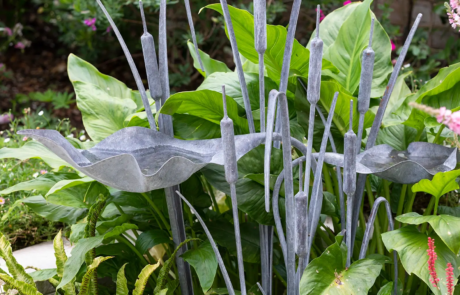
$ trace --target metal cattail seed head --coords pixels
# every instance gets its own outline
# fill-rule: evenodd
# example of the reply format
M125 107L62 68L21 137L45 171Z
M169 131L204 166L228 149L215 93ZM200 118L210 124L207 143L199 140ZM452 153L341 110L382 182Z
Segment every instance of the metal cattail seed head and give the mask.
M162 95L162 91L161 86L158 66L156 53L154 40L152 34L148 33L146 23L142 0L139 4L142 20L144 32L141 37L141 41L143 52L148 81L149 89L151 96L156 102L161 99Z
M374 67L375 53L372 47L372 42L374 26L375 19L372 19L371 26L369 42L369 46L363 51L362 60L362 68L360 80L360 85L358 97L358 111L360 114L364 114L368 111L369 107L372 85L373 71Z
M349 131L345 134L344 139L344 178L343 189L346 194L353 194L356 189L356 146L357 138L352 128L353 124L353 100L351 100L350 105L350 126Z
M307 233L308 225L307 227L308 198L304 191L299 191L295 197L295 206L296 228L296 240L295 238L296 244L296 252L299 257L304 257L307 253Z
M222 138L222 142L224 149L225 171L226 181L229 183L235 183L238 179L238 175L236 153L235 147L234 132L234 127L232 119L229 118L227 113L225 87L226 86L222 86L224 116L220 123L221 129Z
M267 45L267 41L266 18L266 0L254 0L254 22L255 44L255 48L258 53L262 53L266 51Z
M307 91L307 98L310 104L315 104L319 101L320 97L321 78L321 74L323 51L323 42L319 36L320 27L319 29L320 15L320 7L318 4L317 13L317 20L316 35L314 39L312 40L310 50L310 56L309 71Z

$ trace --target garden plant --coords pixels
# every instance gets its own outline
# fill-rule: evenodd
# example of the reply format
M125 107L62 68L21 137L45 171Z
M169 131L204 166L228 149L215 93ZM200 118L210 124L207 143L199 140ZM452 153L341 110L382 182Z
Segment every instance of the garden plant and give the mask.
M194 30L190 2L185 0L192 41L187 44L196 69L205 79L196 90L171 94L168 71L166 0L160 0L157 46L153 35L148 32L142 2L138 2L144 27L140 35L147 77L147 90L121 34L101 0L96 1L123 49L138 89L132 90L119 80L101 73L91 64L73 54L68 57L67 68L88 139L68 137L60 124L55 128L25 128L12 135L25 138L20 147L0 149L0 159L15 158L22 166L37 160L47 165L47 171L30 180L9 187L0 192L4 196L20 191L30 191L32 195L17 201L51 222L64 223L71 227L67 237L74 246L69 258L64 251L62 231L54 237L56 268L28 272L14 259L8 238L0 233L0 254L9 269L0 271L0 281L6 294L41 294L34 282L47 281L61 294L381 294L459 294L456 286L460 272L460 202L452 192L458 189L458 134L460 130L460 63L444 68L417 91L412 91L405 82L410 72L400 72L422 16L418 15L393 67L391 59L392 42L371 9L372 0L348 3L325 17L317 7L316 27L307 46L302 46L295 38L301 0L294 0L288 27L267 25L266 0L254 0L254 13L228 5L226 0L203 7L223 16L236 70L200 51ZM36 96L38 100L54 101L61 108L69 105L73 96L63 92L58 96ZM414 211L414 202L422 195L431 198L422 215ZM453 19L458 7L451 4L450 15Z

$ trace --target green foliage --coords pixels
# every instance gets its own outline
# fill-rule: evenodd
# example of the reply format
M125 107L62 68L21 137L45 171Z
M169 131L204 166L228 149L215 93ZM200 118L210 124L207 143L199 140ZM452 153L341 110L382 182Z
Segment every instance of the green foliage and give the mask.
M117 274L116 287L116 295L127 295L129 294L129 290L127 285L127 281L125 275L125 270L126 264L124 264L120 269Z
M42 295L42 293L38 292L33 282L31 283L27 283L18 279L11 278L11 277L5 274L0 273L0 280L2 280L12 288L18 290L21 294L28 295Z
M89 290L90 282L92 279L94 273L101 263L109 259L114 258L109 256L107 257L100 257L94 258L93 262L89 265L86 272L83 277L80 289L80 295L85 295L89 294Z
M453 170L455 171L444 172L440 172L435 175L432 180L423 179L412 187L412 192L424 192L428 193L432 195L438 199L443 195L451 191L458 189L460 187L456 181L457 177L460 176L460 170Z
M218 265L216 257L214 252L209 241L201 243L199 247L195 249L191 249L180 256L186 261L193 267L194 267L200 281L200 284L204 293L205 293L211 288L215 278L217 270Z
M54 240L53 243L55 253L57 270L56 268L56 270L59 281L62 279L64 271L65 264L67 260L67 256L64 249L64 245L63 243L61 231L59 231ZM63 290L66 294L67 295L72 295L76 294L74 286L75 280L76 279L72 279L69 283L64 286L63 285Z
M9 272L13 277L15 279L24 283L32 285L34 282L30 275L26 273L23 267L17 262L12 253L12 249L10 243L4 235L0 233L0 256L5 262Z
M133 292L133 295L142 295L144 292L147 283L150 276L160 265L160 261L153 265L146 265L142 270L135 284L135 288ZM165 266L162 267L166 267L166 264Z

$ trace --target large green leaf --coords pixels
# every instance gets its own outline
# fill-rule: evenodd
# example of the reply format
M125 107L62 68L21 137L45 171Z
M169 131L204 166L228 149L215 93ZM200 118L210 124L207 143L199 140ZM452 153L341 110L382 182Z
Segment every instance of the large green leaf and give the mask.
M129 98L125 98L116 96L112 96L98 86L93 84L78 81L74 81L73 84L77 97L77 105L82 114L83 123L88 134L93 140L97 142L102 140L120 129L124 128L124 119L135 113L137 108L136 103Z
M438 109L441 106L451 109L458 107L460 104L460 97L458 90L460 86L460 63L458 63L442 69L441 69L435 77L427 82L413 97L413 101L425 104ZM405 125L410 126L419 130L425 127L425 121L432 116L420 110L413 108L409 118L404 123Z
M455 207L439 206L438 209L438 213L441 214L452 215L450 216L460 217L460 206Z
M409 117L410 113L410 109L407 104L412 98L408 100L407 97L413 93L411 91L404 80L413 73L409 71L402 74L397 78L394 89L390 97L382 122L385 127L401 124L403 122Z
M201 243L198 248L189 250L180 256L187 262L192 266L193 266L198 276L203 293L206 293L212 286L217 270L218 265L216 257L211 245L209 241L204 241L206 242Z
M237 73L233 72L229 72L227 73L214 73L208 76L198 88L197 90L210 90L222 93L222 86L225 82L225 87L226 95L233 98L238 105L244 108L243 98ZM252 110L258 110L260 105L259 98L259 79L258 74L245 73L245 78ZM277 89L278 87L276 83L268 77L264 78L265 99L268 100L269 92L273 89ZM260 117L254 117L255 120L259 120Z
M138 110L144 109L141 97L138 91L134 91L129 88L122 82L110 76L100 73L94 66L82 59L72 54L70 54L68 58L68 63L67 65L69 78L72 83L78 81L94 85L98 87L105 92L109 97L113 97L115 99L129 99L135 102ZM98 96L92 97L97 100Z
M423 192L428 193L434 196L438 199L443 195L451 191L458 189L460 187L456 181L457 177L460 176L460 170L454 170L447 172L440 172L435 175L432 180L424 179L419 182L412 187L412 192Z
M240 223L241 238L241 242L243 253L243 261L251 263L256 263L260 262L259 227L254 223ZM223 247L226 247L232 255L236 256L236 244L234 228L233 224L223 220L218 220L220 221L207 223L208 228L217 244Z
M204 119L215 124L214 128L220 128L220 122L223 117L223 102L222 95L218 92L207 90L202 90L198 91L194 91L177 93L171 96L162 107L160 111L161 113L170 115L179 114L186 114ZM235 134L241 134L248 133L248 123L246 119L239 117L238 112L238 105L232 98L227 96L227 109L228 115L233 121L235 128Z
M387 257L379 255L373 255L367 258L356 261L347 269L345 266L346 260L346 247L336 242L327 248L321 256L311 261L303 273L300 283L300 294L341 294L345 295L352 294L368 294L369 289L372 287L381 270L384 263L389 262Z
M64 222L70 224L74 224L88 209L84 209L66 206L60 205L56 205L48 202L40 195L38 195L19 200L26 205L39 215L49 220L59 222Z
M54 169L58 170L63 167L71 167L69 164L50 151L42 144L36 141L27 141L26 144L19 148L5 148L0 149L0 159L15 158L15 159L24 160L32 158L36 158L41 159L48 165Z
M254 21L253 16L247 11L230 6L228 6L230 13L236 37L239 52L247 59L253 63L258 64L258 54L255 49L254 44ZM282 26L267 25L267 49L264 56L264 63L269 77L277 83L280 79L283 60L283 55L286 44L287 29ZM296 40L294 40L290 68L290 77L294 75L308 77L309 59L310 53L308 49L304 47ZM337 70L329 61L323 60L322 66L323 70L328 69L336 72ZM222 9L220 4L212 4L205 7L214 10L222 14Z
M373 0L365 0L362 4L354 5L354 9L348 16L340 27L337 37L325 52L324 57L332 62L332 64L338 68L340 72L335 78L340 82L343 87L353 94L355 93L359 85L361 70L361 65L362 51L368 47L371 21L370 5ZM391 44L388 36L380 24L376 19L373 40L373 46L375 53L375 61L372 85L373 89L381 89L381 85L386 81L388 74L392 73L391 58ZM348 14L351 8L347 9L339 10L335 13L337 14L344 12ZM329 17L333 19L332 13ZM336 20L341 21L342 17Z
M21 191L25 190L26 191L35 190L40 193L46 193L59 181L67 179L72 179L79 178L78 174L74 173L61 173L47 173L36 178L28 181L22 182L12 186L0 191L0 195L6 195L17 191Z
M448 215L428 216L423 216L415 212L411 212L397 217L396 218L399 222L410 224L417 225L428 222L437 234L449 248L453 253L459 253L460 249L460 218Z
M401 125L397 125L388 127L380 129L377 137L376 144L377 145L383 144L387 144L393 148L400 151L406 151L410 143L414 142L417 136L417 130L411 127L400 124Z
M159 229L152 229L142 233L136 240L135 246L139 251L141 254L145 254L148 250L155 246L159 244L167 244L170 242L170 238L168 234L164 231Z
M51 269L43 269L32 272L30 275L35 282L40 281L44 281L49 280L49 279L54 277L57 273L55 268Z
M50 189L45 197L50 202L56 205L60 205L78 208L89 208L97 199L101 194L108 195L108 192L105 186L88 177L86 177L79 179L63 180L58 182Z
M193 64L196 69L205 77L209 77L212 74L216 72L232 72L227 66L226 64L217 60L211 58L208 54L204 52L199 49L199 54L204 67L205 73L202 72L200 65L198 61L194 45L192 42L188 41L187 43L189 51L192 57L194 62Z
M9 272L16 280L30 284L34 284L33 280L30 275L26 273L22 265L18 263L13 255L11 245L6 237L0 233L0 256L5 262Z
M414 273L428 285L433 293L437 295L447 294L445 269L448 262L452 263L454 270L454 286L460 273L458 269L458 258L443 242L435 233L428 235L435 239L436 252L438 257L435 263L435 267L437 271L438 278L440 278L439 289L433 287L429 280L430 276L428 268L428 254L427 256L428 244L427 235L419 232L415 226L406 226L400 229L382 234L382 238L386 248L390 251L396 250L405 269L410 274Z

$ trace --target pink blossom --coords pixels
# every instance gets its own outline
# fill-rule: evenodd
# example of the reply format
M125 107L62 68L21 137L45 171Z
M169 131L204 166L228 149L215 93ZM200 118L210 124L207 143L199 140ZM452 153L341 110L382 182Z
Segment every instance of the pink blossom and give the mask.
M394 51L396 48L396 46L392 40L390 40L391 44L392 51Z
M16 43L14 47L17 49L21 49L21 50L25 48L25 44L23 42L19 42L17 43Z
M5 115L0 115L0 124L4 124L8 123L12 121L14 117L12 114L3 114Z
M427 253L429 257L428 260L428 268L430 275L430 281L433 286L433 287L438 288L438 283L440 279L437 276L436 270L435 267L435 263L437 259L437 255L435 251L436 246L435 248L434 244L435 240L428 237L428 248Z
M28 140L28 137L24 136L26 137L22 137L24 138L21 140L26 141Z
M322 22L324 20L325 16L324 12L320 9L320 22ZM314 10L317 11L317 9Z
M94 31L96 31L96 25L95 27L96 19L97 18L91 18L93 19L88 19L84 20L84 24L87 26L92 27L90 28Z
M6 35L11 36L12 36L12 30L10 28L6 27L5 26L4 31L6 34Z
M350 0L346 0L348 1L344 1L343 4L344 6L352 3Z
M446 278L447 294L449 295L453 295L453 290L454 292L453 286L454 288L453 268L451 263L447 263L446 274Z
M455 29L458 27L460 27L460 16L459 14L460 4L459 0L450 0L450 5L446 3L445 3L447 11L447 15L449 19L449 22L454 29Z
M49 172L45 170L40 170L40 174L43 175Z
M6 202L4 198L0 197L0 205L4 205Z
M457 0L450 0L450 5L452 9L457 9L460 5L459 6L459 1Z
M112 27L109 25L106 30L107 34L108 33L112 31Z

